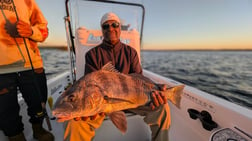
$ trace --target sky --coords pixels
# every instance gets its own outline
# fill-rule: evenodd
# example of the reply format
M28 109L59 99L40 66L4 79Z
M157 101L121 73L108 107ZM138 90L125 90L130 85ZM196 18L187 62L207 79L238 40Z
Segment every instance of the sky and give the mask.
M252 0L154 0L137 0L145 6L145 20L143 34L143 48L146 49L217 49L252 49ZM59 46L66 46L66 37L64 20L65 12L65 0L35 0L48 20L49 36L45 42L40 45L47 46L56 45Z

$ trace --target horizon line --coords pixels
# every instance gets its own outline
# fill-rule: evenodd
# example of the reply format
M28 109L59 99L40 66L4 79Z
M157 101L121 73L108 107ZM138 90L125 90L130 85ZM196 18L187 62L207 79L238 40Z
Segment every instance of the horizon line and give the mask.
M179 49L153 49L145 48L141 48L142 51L252 51L252 48L243 48L239 49L237 48L233 49L235 48L229 49L228 48L226 49L227 48L221 49L215 49L217 48L211 49L201 49L195 48L187 49L189 48L185 49L181 48ZM40 48L46 48L50 49L51 47L51 49L56 48L61 49L59 48L63 49L67 49L68 48L67 45L46 45L48 46L42 45L43 46L39 45L37 46Z

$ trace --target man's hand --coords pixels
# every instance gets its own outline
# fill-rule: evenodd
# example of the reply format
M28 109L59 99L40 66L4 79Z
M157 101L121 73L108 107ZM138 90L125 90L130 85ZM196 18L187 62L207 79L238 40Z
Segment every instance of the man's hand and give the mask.
M27 23L21 20L20 19L17 23L16 27L18 32L21 37L26 37L27 38L31 36L32 36L33 32L31 27L30 24Z
M165 95L161 92L155 91L153 91L151 95L152 101L150 104L150 107L153 111L155 108L167 103L167 99ZM160 84L158 86L161 91L167 90L166 89L166 85Z
M14 38L23 37L27 38L31 36L32 36L33 32L31 27L30 24L27 23L21 20L19 20L19 21L15 23L11 23L10 21L6 21L5 27L4 27L6 31L10 36Z

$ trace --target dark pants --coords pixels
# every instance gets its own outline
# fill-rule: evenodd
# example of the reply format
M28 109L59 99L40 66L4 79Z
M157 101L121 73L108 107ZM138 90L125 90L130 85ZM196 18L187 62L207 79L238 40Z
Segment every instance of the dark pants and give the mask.
M18 103L17 94L18 87L25 101L28 106L28 114L30 117L30 123L41 123L43 120L43 112L41 102L46 102L47 98L47 90L46 77L44 71L38 73L36 70L34 74L30 69L29 71L25 71L6 74L0 74L0 128L6 136L13 136L18 134L23 131L24 127L21 118L22 118L19 114L20 107ZM39 89L40 95L38 92Z

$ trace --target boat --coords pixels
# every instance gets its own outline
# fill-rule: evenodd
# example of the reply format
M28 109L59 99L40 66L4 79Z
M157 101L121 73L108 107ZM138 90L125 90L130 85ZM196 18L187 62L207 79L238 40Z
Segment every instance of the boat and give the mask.
M84 56L87 51L101 42L102 38L102 34L99 28L99 22L100 18L105 12L112 11L118 14L123 21L121 39L125 43L130 45L136 49L141 61L141 44L143 31L145 11L144 6L138 3L96 0L65 0L66 10L65 24L70 62L69 70L47 80L48 88L48 99L54 102L66 89L70 85L83 76L85 60ZM171 116L172 122L169 131L169 140L174 141L252 141L252 110L241 106L188 85L185 85L182 97L180 109L168 101L171 112ZM144 123L143 117L138 115L127 113L128 128L126 133L122 134L112 123L107 117L101 127L96 130L96 135L94 141L151 141L151 132L149 126ZM56 141L62 141L64 132L63 123L57 122L51 113L51 105L47 103L46 107L52 129L51 131L54 135ZM29 118L26 111L27 105L19 94L19 103L21 107L21 114L25 127L24 134L29 141L35 140L32 136L31 125L28 121ZM144 69L142 74L158 83L162 83L171 86L175 86L183 83L160 75ZM8 141L0 129L0 141ZM48 130L48 125L44 122L44 127ZM86 10L86 13L80 11Z

